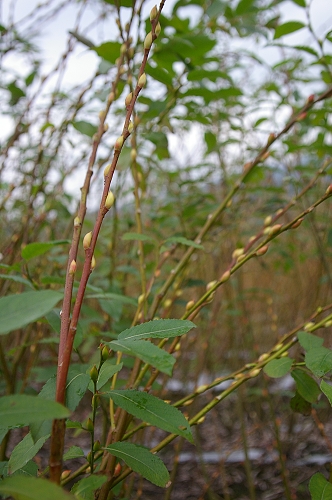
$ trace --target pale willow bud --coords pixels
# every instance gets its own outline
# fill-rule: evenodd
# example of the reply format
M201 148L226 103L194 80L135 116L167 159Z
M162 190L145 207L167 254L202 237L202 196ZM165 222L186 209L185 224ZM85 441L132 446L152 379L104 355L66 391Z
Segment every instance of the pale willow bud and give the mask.
M237 259L239 257L244 254L244 248L238 248L233 251L232 256L233 259Z
M79 216L75 217L74 222L74 227L80 227L81 223L81 221L79 217L77 217Z
M132 161L135 161L137 157L137 150L135 149L131 149L130 156Z
M105 167L104 172L104 177L108 177L107 176L109 173L112 165L110 164L109 164Z
M121 135L122 136L118 137L116 141L115 140L115 144L114 147L115 151L119 151L122 148L124 140L123 136Z
M73 275L75 274L77 265L75 260L72 260L70 264L69 271L69 275Z
M221 283L227 282L226 281L230 278L231 274L229 270L227 271L225 271L221 277L220 280Z
M108 211L111 208L114 203L114 196L112 192L113 191L109 191L109 192L106 198L105 203L105 207Z
M90 246L92 238L92 232L90 231L84 236L83 241L83 246L84 250L87 250Z
M126 52L127 48L126 44L124 42L121 46L120 51L121 54L124 54Z
M157 37L160 35L161 31L161 26L159 22L158 22L155 28L155 33Z
M156 4L151 10L150 13L150 19L151 23L154 19L156 19L158 12Z
M217 284L217 281L216 280L209 282L206 286L206 290L209 291Z
M305 330L303 331L310 331L314 325L314 323L313 322L309 322L305 324L303 329Z
M91 270L94 270L96 266L96 260L93 254L91 262Z
M107 132L109 128L109 126L106 122L103 127L104 132Z
M270 225L272 221L272 216L270 215L266 217L264 221L264 225L265 227Z
M330 184L326 190L326 195L331 195L332 193L332 184Z
M145 50L149 50L151 47L153 40L152 36L152 32L149 32L146 36L144 42L144 48Z
M186 309L187 311L191 309L194 305L195 304L194 300L189 300L191 301L188 301L186 305Z
M271 234L275 234L279 232L281 230L282 226L281 224L275 224L275 225L271 227L270 235Z
M132 100L133 95L131 91L126 97L125 100L125 105L127 108L130 104Z
M167 308L171 307L172 304L172 300L170 299L166 299L164 303L164 306L167 310Z
M139 88L143 88L146 84L147 78L146 79L146 75L144 72L139 78L138 83L139 84L137 84Z
M257 256L261 256L265 254L268 250L268 245L265 245L263 246L259 249L257 250L256 254Z
M110 104L114 101L115 97L115 96L114 92L111 92L108 97L108 103Z
M128 125L128 133L131 134L134 128L134 126L131 120Z
M142 294L138 297L138 304L140 305L144 302L145 298L145 296L146 295Z

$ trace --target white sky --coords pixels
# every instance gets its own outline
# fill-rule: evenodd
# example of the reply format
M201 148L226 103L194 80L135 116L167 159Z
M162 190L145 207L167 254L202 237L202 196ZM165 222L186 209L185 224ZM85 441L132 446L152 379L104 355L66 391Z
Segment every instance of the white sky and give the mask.
M39 42L45 64L44 69L46 75L52 69L65 49L68 38L68 31L72 30L76 15L81 2L67 5L56 19L47 25L47 29L44 29L39 38ZM66 81L71 84L79 83L86 79L93 74L99 62L99 58L91 51L79 43L71 59L66 74ZM319 37L332 29L332 0L312 0L310 9L313 27ZM291 1L282 4L282 15L285 21L291 20L306 21L304 10ZM47 0L15 0L15 20L21 19L32 11L37 4L47 3ZM109 20L107 31L101 32L95 30L88 34L96 44L112 38L111 33L118 33L113 20ZM305 44L311 41L311 37L307 30L302 30L281 40L291 44ZM12 0L0 0L2 22L6 25ZM90 23L95 14L91 7L86 10L81 23L83 28ZM146 17L155 3L155 0L147 0L145 8ZM166 0L165 12L170 11L170 6L174 4L174 0ZM192 8L192 16L199 15L199 9ZM266 48L266 58L271 56L270 50ZM53 1L53 5L61 4L61 0Z

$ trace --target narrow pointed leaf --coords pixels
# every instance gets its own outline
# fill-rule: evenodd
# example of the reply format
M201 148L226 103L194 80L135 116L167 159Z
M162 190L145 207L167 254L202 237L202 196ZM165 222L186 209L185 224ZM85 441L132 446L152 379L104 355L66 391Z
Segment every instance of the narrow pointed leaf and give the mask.
M92 475L82 479L76 483L73 487L71 491L75 496L76 499L83 500L95 500L95 491L99 488L106 482L107 478L106 476L100 476Z
M272 360L266 364L263 370L268 376L274 378L278 378L282 377L287 374L290 370L293 362L293 359L286 357L284 358L276 359Z
M175 243L180 244L198 249L204 250L204 249L203 245L199 244L192 240L190 240L184 237L179 236L175 236L167 239L164 243Z
M113 350L120 351L139 358L146 363L156 368L160 371L170 376L172 375L173 367L175 363L175 358L167 352L148 341L141 340L131 341L120 339L109 343L108 344Z
M317 377L321 377L331 370L332 370L332 351L324 347L316 347L318 348L313 348L309 350L306 354L305 358L305 362L308 369L312 371Z
M58 241L42 242L36 242L26 245L23 249L21 253L23 259L28 260L33 258L44 254L49 251L56 246L67 244L71 242L68 240L56 240Z
M332 406L332 386L324 381L325 380L322 380L320 386L321 391L323 392L328 399L331 406Z
M114 374L118 372L122 369L123 363L116 364L116 365L110 361L106 361L102 366L100 370L98 375L97 386L97 390L101 389L113 376Z
M63 296L61 293L51 290L45 290L43 291L31 291L20 294L6 296L0 299L0 315L1 319L0 328L0 334L5 334L17 329L21 328L30 323L37 320L46 314L61 300Z
M317 384L313 378L309 376L306 372L300 369L294 369L291 374L294 379L296 383L297 391L304 399L310 403L314 403L317 399L320 394L319 388Z
M308 351L313 348L317 348L322 346L324 341L322 338L305 331L300 331L298 334L298 339L301 346L307 351Z
M14 427L27 425L31 422L34 422L51 419L60 419L68 417L70 415L70 411L66 408L58 403L53 401L47 401L35 396L23 395L13 395L0 398L0 420L2 428L14 428Z
M140 324L123 331L119 334L118 339L137 340L149 338L161 338L159 339L177 337L187 333L191 329L197 327L191 321L174 319L166 319L162 320L156 320Z
M116 457L121 459L134 471L138 473L155 485L162 487L166 487L169 482L169 473L161 459L156 455L151 453L147 448L126 442L119 442L104 448L109 452Z
M193 443L193 439L189 423L181 412L176 408L166 403L162 400L145 392L133 390L112 390L106 394L119 406L124 409L129 413L142 420L150 424L174 434L180 435Z
M305 27L305 24L301 22L297 21L290 21L278 26L275 31L274 38L275 39L281 38L281 37L295 32Z
M48 439L49 435L44 436L40 438L37 442L34 442L32 438L31 433L28 433L16 446L13 450L8 463L9 473L11 474L15 472L19 469L23 467L33 458L34 458L45 442Z
M39 500L43 499L52 500L77 500L74 496L64 490L59 486L45 479L40 478L28 477L19 475L17 476L9 477L0 482L0 494L10 496L15 500Z
M139 241L155 243L157 242L150 236L139 233L130 232L126 232L122 237L122 240L127 241Z
M84 457L84 453L82 449L80 447L76 446L73 446L69 448L69 449L63 456L63 460L69 460L81 457Z

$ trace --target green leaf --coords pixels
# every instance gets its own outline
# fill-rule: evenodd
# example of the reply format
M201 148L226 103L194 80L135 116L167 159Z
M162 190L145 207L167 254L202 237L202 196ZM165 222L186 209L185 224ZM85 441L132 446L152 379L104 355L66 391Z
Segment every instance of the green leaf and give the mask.
M0 274L0 278L2 279L9 280L20 283L31 288L33 288L33 287L32 283L28 280L19 275L14 275Z
M113 390L106 393L115 403L115 404L141 420L168 432L182 436L193 443L193 439L189 423L180 411L176 408L164 402L163 400L145 392L134 390Z
M323 392L328 399L331 406L332 406L332 386L324 381L325 380L322 380L320 386L321 391Z
M70 240L57 240L55 241L46 242L38 243L40 242L31 243L25 246L22 251L21 254L22 258L26 260L29 260L33 258L44 254L52 249L53 247L70 243Z
M320 473L316 473L311 478L309 484L309 489L311 496L311 500L331 500L332 496L332 484L326 480L324 476Z
M191 329L196 327L196 325L190 321L186 320L170 319L162 319L160 320L153 320L130 328L120 333L117 339L137 340L149 338L171 338L184 335Z
M304 23L297 21L289 21L277 27L274 34L274 39L276 39L281 38L281 37L295 32L302 29L306 26Z
M133 1L134 0L102 0L105 2L109 4L118 6L123 7L132 8L134 4Z
M318 348L313 348L308 351L305 356L305 363L308 369L312 371L317 377L321 377L331 370L332 370L332 351L324 347L316 347Z
M311 404L304 399L297 391L295 395L292 399L291 398L290 405L291 409L295 412L300 413L303 415L307 416L311 414Z
M124 233L122 237L122 240L127 241L131 241L133 240L138 241L148 241L153 243L157 243L156 242L153 237L142 234L141 233L127 232L128 233Z
M70 411L66 408L58 403L53 401L48 401L36 396L22 395L17 394L0 398L0 420L2 428L14 428L14 427L27 425L32 422L36 422L51 419L59 419L66 418L70 415Z
M126 442L119 442L104 448L110 453L118 458L122 459L132 470L138 473L155 485L162 487L166 487L169 482L169 474L164 464L159 457L151 453L147 448Z
M14 330L21 328L30 323L37 320L49 312L63 297L61 293L51 290L44 290L42 291L36 291L26 292L21 294L11 295L0 299L0 315L1 319L0 330L0 335L6 334Z
M66 391L66 407L71 411L75 410L86 392L91 379L87 373L83 373L70 370L67 380ZM33 440L36 441L41 437L51 433L52 426L52 422L48 420L40 422L34 422L30 424L30 429ZM38 395L39 397L48 401L55 401L56 380L56 376L52 376L46 383Z
M102 43L101 45L97 46L92 49L93 50L101 57L105 60L109 62L114 64L117 58L119 57L120 53L121 44L118 42L107 41L109 42Z
M13 105L17 104L20 99L25 96L25 92L19 87L17 86L15 81L13 82L12 82L7 85L7 89L11 94L10 104Z
M90 476L82 479L75 484L72 489L71 492L75 494L75 497L81 500L95 500L95 491L99 488L106 482L107 478L106 476L94 475Z
M99 372L97 382L97 390L100 390L110 379L114 374L118 372L122 369L123 363L115 364L111 360L107 360L102 366Z
M0 482L0 494L11 496L15 500L39 500L43 499L52 500L77 500L74 496L64 490L59 486L45 479L39 478L29 477L18 475L19 476L9 477Z
M175 358L167 352L148 341L140 340L125 340L120 339L118 340L107 343L113 350L123 352L129 355L137 357L143 361L158 369L158 370L171 376L174 364L175 364Z
M97 299L108 300L125 304L129 304L132 305L137 306L137 300L133 299L133 298L118 294L110 292L107 292L103 293L99 293L87 294L86 297L87 298Z
M301 346L307 351L308 351L313 348L318 348L322 346L324 341L322 338L312 334L304 331L300 331L298 334L298 339Z
M76 446L71 446L67 452L63 454L63 460L69 460L81 457L84 457L84 453L83 451L80 447Z
M300 369L294 369L291 374L294 379L296 383L297 391L304 399L310 403L314 403L317 399L320 394L319 388L317 384L313 378L309 376L306 372Z
M306 0L290 0L294 3L301 7L304 7L305 9L306 5Z
M168 243L172 243L170 244L176 243L191 247L204 250L204 249L203 245L197 243L184 237L179 236L175 236L173 237L167 238L164 243L166 244Z
M151 76L154 79L158 81L171 88L172 88L173 84L173 79L171 74L163 68L159 66L155 67L148 65L146 68L146 74Z
M42 437L35 443L32 438L31 433L28 433L23 439L23 440L18 443L13 450L8 463L8 470L10 474L25 466L36 455L50 435L46 435Z
M66 391L66 405L70 411L74 411L85 394L91 379L89 375L85 373L78 372L74 370L70 370L67 380ZM40 392L39 397L51 401L55 399L56 381L56 376L53 376L47 381Z
M72 122L73 127L82 134L92 138L93 136L97 131L97 126L85 121L74 121L76 122Z
M281 358L272 360L266 364L263 370L268 376L274 378L278 378L282 377L287 374L290 370L293 362L293 359L286 357L285 358Z
M21 468L20 468L15 472L11 475L17 476L15 475L22 475L30 477L37 477L38 473L38 465L32 460L30 460L30 461Z

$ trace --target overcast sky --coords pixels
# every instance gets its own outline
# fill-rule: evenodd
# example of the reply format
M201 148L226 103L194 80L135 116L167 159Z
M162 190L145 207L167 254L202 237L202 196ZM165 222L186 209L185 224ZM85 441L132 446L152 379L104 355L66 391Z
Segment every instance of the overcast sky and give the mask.
M46 74L52 69L65 49L68 38L68 31L73 29L77 12L81 4L80 2L68 2L67 6L60 13L42 32L38 40L44 59L44 70ZM86 79L93 74L99 62L99 58L91 51L79 43L66 72L66 81L71 84L79 83ZM332 28L332 0L312 0L311 7L312 24L316 32L320 37ZM7 24L10 5L15 4L15 13L14 17L17 22L32 12L36 5L40 4L49 3L49 0L4 0L0 0L2 24ZM285 21L292 20L305 21L304 10L291 1L282 4L282 14ZM107 32L93 30L88 33L96 44L112 38L109 34L116 30L113 20L109 20ZM291 44L305 44L311 41L310 35L305 29L282 39ZM81 22L82 32L95 16L95 11L90 6L84 14ZM155 3L155 0L147 0L145 9L146 17ZM166 0L165 11L169 11L175 0ZM192 16L199 15L200 10L192 7ZM54 0L50 3L55 6L63 2L61 0Z

